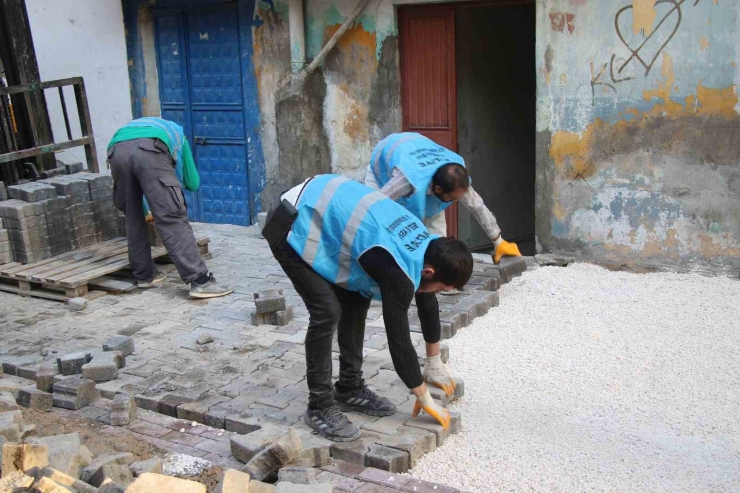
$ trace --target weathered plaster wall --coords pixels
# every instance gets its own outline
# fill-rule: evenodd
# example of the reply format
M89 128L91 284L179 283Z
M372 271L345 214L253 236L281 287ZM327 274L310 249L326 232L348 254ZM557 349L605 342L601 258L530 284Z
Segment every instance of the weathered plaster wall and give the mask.
M638 267L705 268L736 271L740 266L740 123L737 92L740 21L735 0L545 0L538 3L537 24L538 121L537 232L542 249L602 259Z
M121 124L131 119L132 112L127 72L123 17L120 0L26 0L27 8L41 79L50 80L80 76L84 77L98 155L98 161L101 171L106 170L106 146L112 136ZM60 142L67 140L65 127L58 90L46 90L49 110L55 141ZM69 86L65 91L65 100L71 124L73 138L80 138L79 126L73 89ZM59 153L57 157L66 162L85 161L84 149L80 147Z

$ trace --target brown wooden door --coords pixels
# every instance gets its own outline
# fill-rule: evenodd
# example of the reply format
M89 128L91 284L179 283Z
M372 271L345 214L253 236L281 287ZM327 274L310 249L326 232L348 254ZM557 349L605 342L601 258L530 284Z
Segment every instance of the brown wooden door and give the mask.
M456 67L455 62L455 16L453 8L420 6L400 9L399 18L400 51L401 59L403 131L418 132L450 150L457 151ZM453 204L446 212L448 236L457 237L457 204Z

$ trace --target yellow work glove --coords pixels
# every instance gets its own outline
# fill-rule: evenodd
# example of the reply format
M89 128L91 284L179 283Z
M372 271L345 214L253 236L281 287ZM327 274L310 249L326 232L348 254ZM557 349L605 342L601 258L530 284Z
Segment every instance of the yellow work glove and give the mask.
M151 212L150 212L146 214L145 217L146 222L153 222L153 216Z
M454 393L456 383L447 371L440 355L428 357L427 356L423 374L425 381L430 384L440 388L445 391L446 395L450 398Z
M438 421L445 431L448 431L451 419L449 412L439 404L435 402L428 390L423 396L418 397L412 412L412 417L416 417L422 409L428 414Z
M493 259L495 264L498 264L503 256L521 256L518 246L514 243L507 242L507 241L500 238L496 245L494 254Z

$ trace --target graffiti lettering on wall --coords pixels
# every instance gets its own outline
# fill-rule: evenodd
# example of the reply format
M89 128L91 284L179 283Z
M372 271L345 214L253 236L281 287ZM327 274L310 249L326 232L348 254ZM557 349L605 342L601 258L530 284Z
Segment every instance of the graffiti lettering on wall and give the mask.
M551 23L552 29L559 32L564 32L567 25L567 30L572 34L575 28L574 21L575 17L572 13L558 12L551 12L549 15Z
M673 39L680 27L683 17L682 8L688 0L657 0L654 4L655 7L662 4L668 4L670 8L657 21L655 27L642 38L630 38L620 26L620 19L630 11L632 11L633 16L637 15L634 4L625 6L617 11L614 21L615 29L617 36L630 53L626 58L618 57L617 54L612 54L609 62L603 64L599 70L595 70L593 62L591 62L591 73L592 105L595 105L595 94L596 86L602 86L610 88L616 93L616 85L636 78L622 74L628 66L633 61L644 69L643 77L648 77L657 59ZM696 7L702 0L689 0ZM608 68L610 82L604 80Z

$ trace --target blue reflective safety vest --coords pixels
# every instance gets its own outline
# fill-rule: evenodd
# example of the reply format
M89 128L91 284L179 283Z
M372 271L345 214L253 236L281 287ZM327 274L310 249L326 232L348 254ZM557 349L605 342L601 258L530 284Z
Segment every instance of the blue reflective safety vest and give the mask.
M407 132L392 134L381 141L373 151L371 159L371 168L380 189L391 180L393 168L397 168L408 180L414 188L412 195L398 199L398 203L418 217L423 218L432 218L450 206L452 202L443 202L434 195L428 193L434 174L442 166L449 163L454 163L465 166L463 158L459 155L437 144L430 139L418 133Z
M366 274L358 261L361 255L371 248L380 247L388 251L413 283L415 290L419 288L424 262L424 255L431 241L439 237L430 233L419 219L381 193L350 179L337 175L318 175L306 185L297 203L298 215L288 236L288 242L301 258L326 280L347 290L361 293L364 297L380 299L380 291L376 282Z

